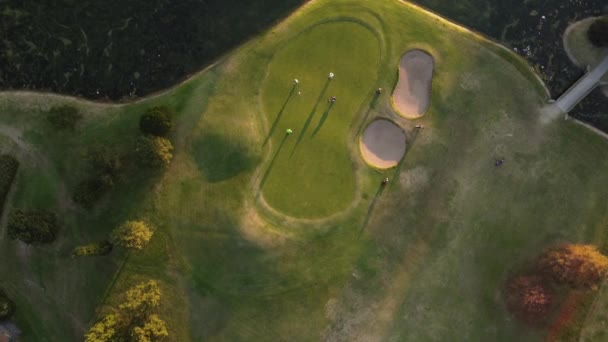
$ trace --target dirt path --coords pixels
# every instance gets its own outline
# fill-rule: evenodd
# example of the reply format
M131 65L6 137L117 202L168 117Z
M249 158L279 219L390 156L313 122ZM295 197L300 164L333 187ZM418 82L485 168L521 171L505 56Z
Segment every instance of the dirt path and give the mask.
M430 104L432 78L434 66L434 60L431 55L421 50L412 50L405 53L400 60L399 69L399 80L393 92L392 97L393 103L399 113L406 117L420 117L426 112Z

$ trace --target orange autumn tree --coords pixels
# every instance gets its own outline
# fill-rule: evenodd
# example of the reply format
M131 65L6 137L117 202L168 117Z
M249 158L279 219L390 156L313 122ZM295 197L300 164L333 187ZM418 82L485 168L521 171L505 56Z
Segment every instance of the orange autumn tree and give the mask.
M528 323L535 324L543 321L546 317L553 303L553 294L552 289L544 284L542 277L536 276L518 276L509 281L506 290L506 302L508 309L519 318Z
M595 246L591 245L573 244L566 244L548 249L541 258L539 264L541 270L551 277L558 283L565 283L575 287L581 286L595 288L602 280L608 270L608 257L600 253Z

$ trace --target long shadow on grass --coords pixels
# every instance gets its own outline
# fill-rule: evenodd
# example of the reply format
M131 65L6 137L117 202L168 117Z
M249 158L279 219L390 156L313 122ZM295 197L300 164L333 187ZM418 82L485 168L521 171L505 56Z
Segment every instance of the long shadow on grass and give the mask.
M302 129L299 134L296 144L294 146L290 155L290 159L293 156L298 146L301 142L307 129L308 128L321 101L325 96L325 94L328 88L330 83L330 79L327 80L311 111L310 112L306 121Z
M288 136L287 133L283 138L277 149L277 150L268 165L268 167L265 172L260 183L260 185L257 191L258 196L264 186L265 182L266 182L270 172L272 169L277 157L282 149L286 140Z
M204 135L192 144L194 155L194 159L200 172L211 182L216 182L226 180L252 168L256 165L258 160L250 150L246 142L228 138L220 134L212 132Z
M368 225L374 210L377 204L378 199L385 189L396 182L391 180L387 185L381 184L374 197L371 203L359 233L360 234L365 230ZM421 129L416 128L413 132L411 139L407 145L405 152L403 156L400 161L395 168L392 178L393 180L397 179L401 171L403 165L409 152L413 147L418 134L421 134Z
M380 183L380 185L369 207L362 226L359 232L359 235L363 232L368 225L371 218L373 212L378 200L384 191L386 187L386 184Z
M311 137L314 137L319 131L324 124L327 119L332 108L333 108L334 102L330 102L327 107L312 134Z
M283 114L286 107L286 106L294 93L297 86L298 85L294 84L291 89L281 108L278 113L269 131L267 136L264 141L263 146L265 146L269 140L276 128Z

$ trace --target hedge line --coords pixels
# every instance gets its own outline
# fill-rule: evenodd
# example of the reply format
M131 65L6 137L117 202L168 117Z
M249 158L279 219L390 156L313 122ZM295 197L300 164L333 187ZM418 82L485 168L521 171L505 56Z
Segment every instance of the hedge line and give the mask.
M0 212L1 214L4 204L5 200L16 175L19 163L15 158L9 155L0 155Z

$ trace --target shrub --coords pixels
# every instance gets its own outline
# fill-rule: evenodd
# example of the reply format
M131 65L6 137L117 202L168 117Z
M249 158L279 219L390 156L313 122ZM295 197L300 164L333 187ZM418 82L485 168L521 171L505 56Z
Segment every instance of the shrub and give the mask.
M18 168L19 164L17 160L13 157L9 155L0 155L0 213L2 212L3 206L11 186L17 173Z
M112 243L106 240L103 241L89 244L82 246L75 247L72 252L72 256L75 257L100 256L107 255L112 252L113 247Z
M49 243L55 240L59 227L57 217L53 212L46 210L37 210L25 211L17 209L10 213L8 221L8 234L13 239L18 239L28 244L37 243Z
M78 122L82 119L82 115L77 108L70 106L65 105L63 106L52 107L49 112L47 118L51 125L60 130L74 130Z
M112 232L112 240L118 245L131 249L141 250L150 240L153 234L153 232L147 224L141 221L127 221Z
M145 134L164 137L170 132L174 125L172 119L173 114L167 107L163 106L159 106L148 109L141 117L140 120L140 130Z
M93 178L82 181L75 187L73 196L72 198L74 202L88 209L92 208L94 204L102 198L114 185L114 181L112 177L102 176L98 176L97 178Z
M592 44L598 47L608 47L608 17L603 17L596 20L591 24L587 33L588 37Z
M546 251L542 257L539 264L544 273L552 277L557 283L565 283L574 286L596 287L603 278L608 270L608 258L600 253L595 246L589 245L571 244L567 244L552 248Z
M510 281L507 285L505 299L508 308L518 318L528 323L538 323L544 320L549 312L553 302L553 293L551 289L543 283L543 278L538 276L518 276Z
M7 320L11 318L14 313L16 309L14 302L8 298L8 297L4 292L4 291L0 289L0 321Z
M92 171L99 175L108 176L114 179L118 178L123 168L122 157L120 153L113 149L105 146L101 146L88 151L86 157Z
M145 136L140 138L137 145L136 152L141 163L148 166L155 167L165 167L169 165L173 157L172 153L173 146L168 139L161 137L155 137Z

